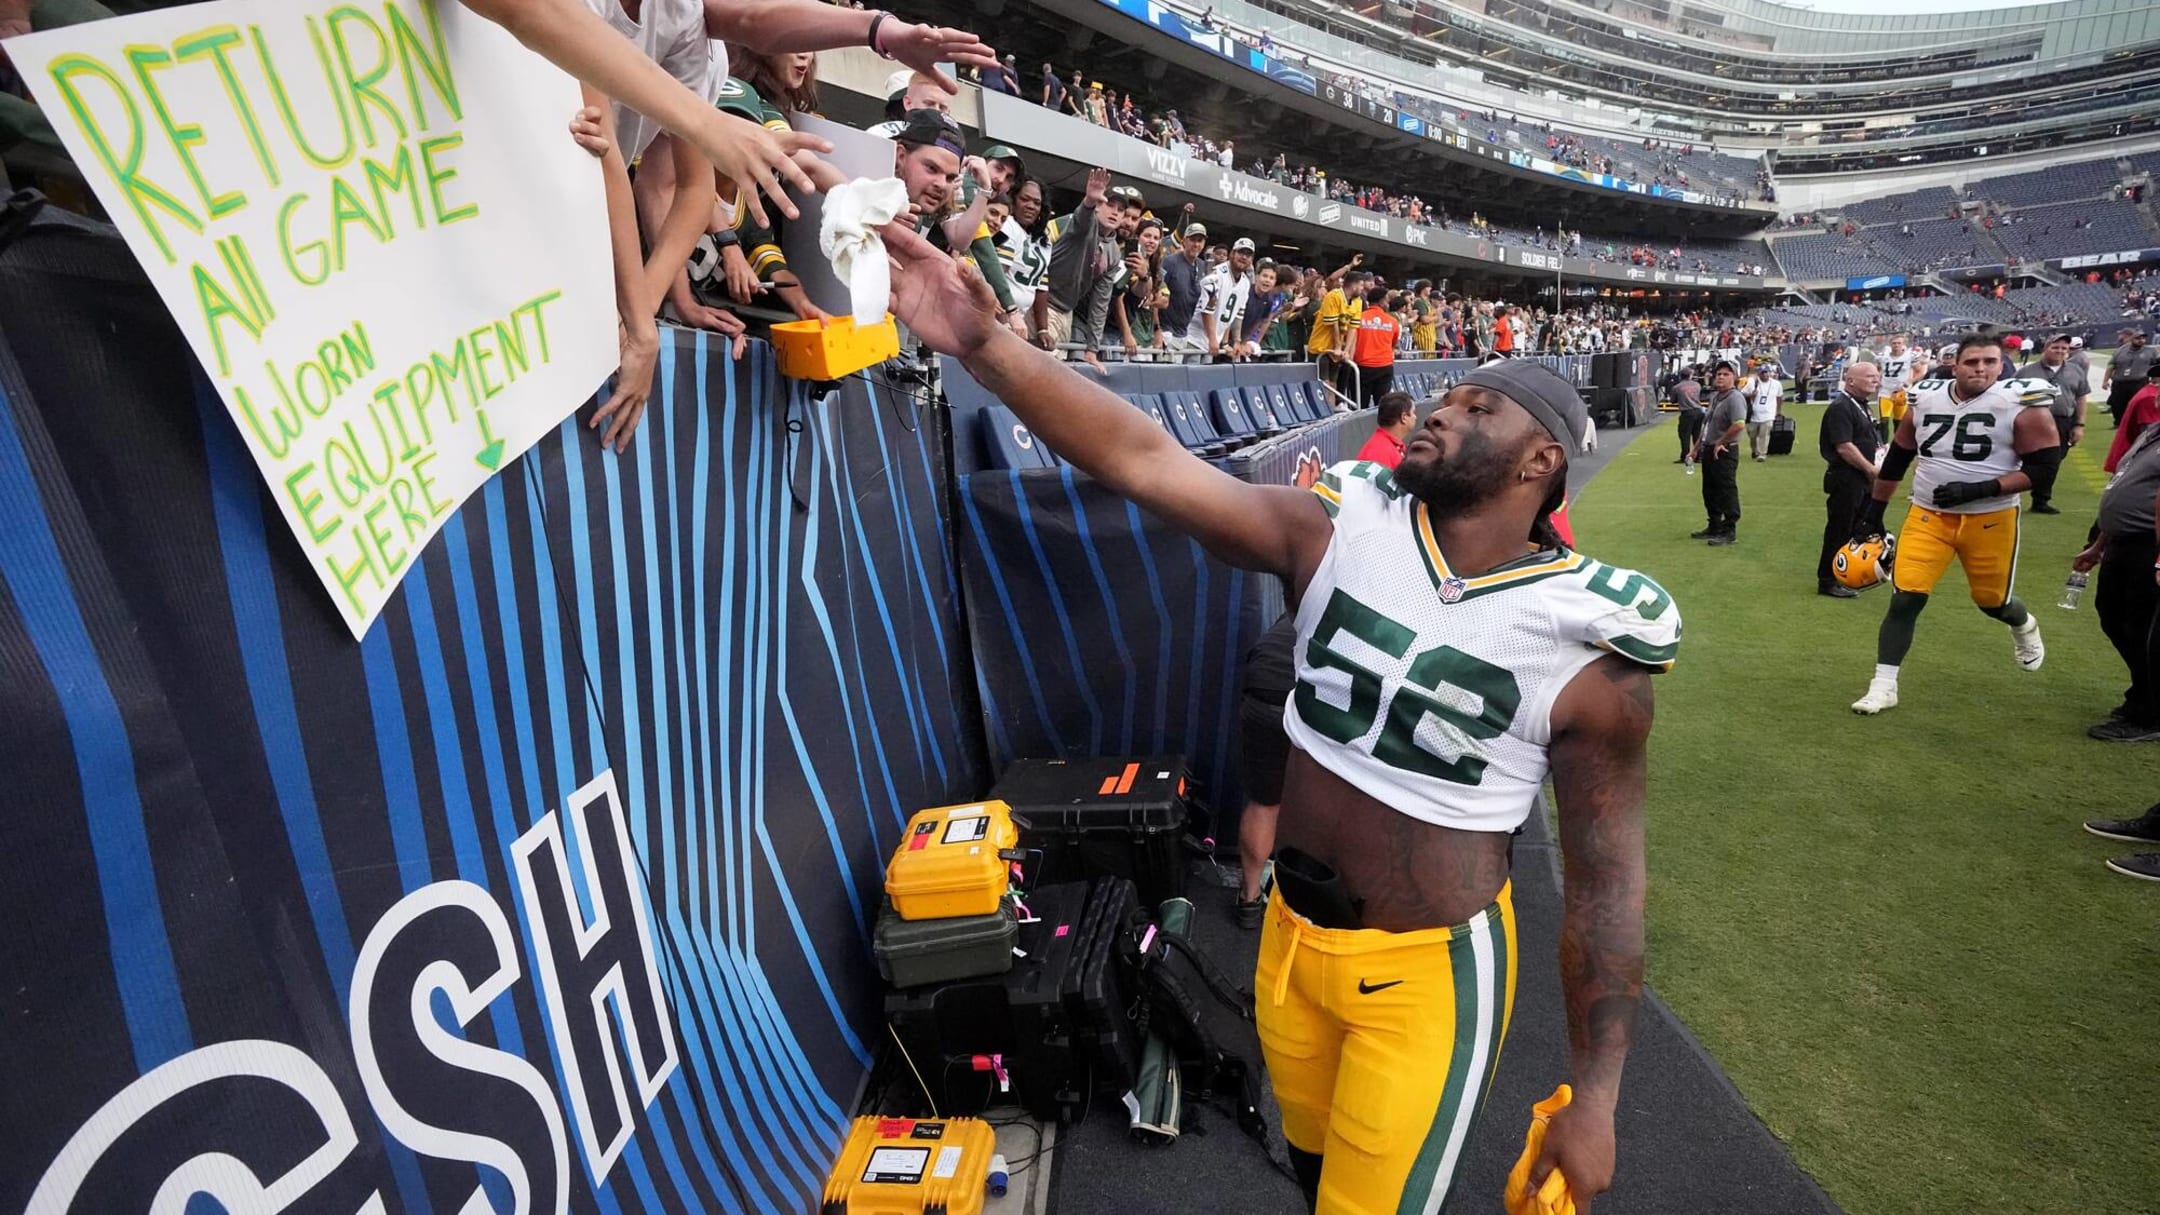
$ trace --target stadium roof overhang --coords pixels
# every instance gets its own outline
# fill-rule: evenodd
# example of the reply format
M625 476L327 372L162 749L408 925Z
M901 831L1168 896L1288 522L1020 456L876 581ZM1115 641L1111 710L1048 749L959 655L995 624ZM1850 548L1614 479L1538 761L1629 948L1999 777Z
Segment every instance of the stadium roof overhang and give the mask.
M1427 125L1417 118L1342 90L1330 90L1306 75L1285 70L1271 71L1232 59L1224 47L1173 36L1103 0L1031 0L1044 9L1189 72L1279 105L1282 109L1373 140L1376 150L1421 157L1464 175L1449 187L1487 205L1523 198L1525 190L1556 189L1574 211L1585 207L1664 217L1653 224L1670 228L1679 219L1691 230L1707 235L1746 235L1775 217L1775 206L1739 201L1691 201L1644 183L1621 181L1542 161L1536 150L1512 149Z
M1778 286L1761 278L1626 266L1481 238L1384 215L1193 159L1006 95L985 91L970 100L980 104L961 107L956 117L977 122L983 141L1011 144L1025 156L1029 175L1056 186L1078 190L1091 166L1109 167L1120 181L1140 185L1152 213L1168 219L1190 202L1201 222L1225 226L1222 233L1271 237L1282 256L1308 264L1361 251L1370 265L1409 266L1415 274L1461 273L1493 278L1548 279L1558 275L1570 288L1581 285L1666 291L1762 292ZM854 78L878 72L851 73L829 59L820 66L828 90L826 111L843 120L870 121L883 103Z

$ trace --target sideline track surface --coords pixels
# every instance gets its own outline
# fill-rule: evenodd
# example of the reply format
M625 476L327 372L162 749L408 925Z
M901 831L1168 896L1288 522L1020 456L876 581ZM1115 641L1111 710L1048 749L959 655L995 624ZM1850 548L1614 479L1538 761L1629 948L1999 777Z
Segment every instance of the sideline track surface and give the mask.
M1647 999L1626 1070L1618 1116L1618 1173L1613 1190L1594 1204L1597 1215L1677 1215L1688 1212L1746 1212L1750 1215L1836 1215L1838 1209L1747 1107L1731 1081L1654 994ZM1222 1112L1201 1106L1176 1144L1159 1149L1128 1140L1124 1110L1101 1101L1059 1139L1049 1215L1154 1215L1159 1212L1219 1212L1225 1215L1295 1215L1305 1208L1293 1185ZM1473 1215L1498 1211L1506 1175L1519 1153L1531 1106L1568 1077L1567 1039L1557 965L1561 902L1556 849L1542 815L1534 815L1517 843L1514 879L1521 956L1515 1017L1491 1095L1448 1210ZM1196 907L1194 939L1233 975L1250 983L1260 934L1238 930L1231 921L1232 891L1208 883L1214 873L1204 863L1189 882ZM1602 432L1599 452L1576 458L1572 480L1575 493L1618 451L1645 434L1671 444L1673 434L1657 422L1632 431ZM1271 1136L1270 1154L1284 1159L1278 1128Z

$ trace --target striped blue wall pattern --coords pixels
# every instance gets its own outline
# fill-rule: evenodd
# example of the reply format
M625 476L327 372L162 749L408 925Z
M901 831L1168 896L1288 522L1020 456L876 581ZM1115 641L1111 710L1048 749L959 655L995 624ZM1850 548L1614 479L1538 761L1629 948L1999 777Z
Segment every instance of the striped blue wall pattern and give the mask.
M973 646L995 768L1024 757L1078 757L1116 749L1138 754L1185 753L1215 815L1203 828L1227 845L1243 800L1236 773L1234 718L1243 654L1273 618L1261 619L1263 585L1275 581L1229 568L1208 556L1200 546L1068 468L973 473L960 477L960 548Z
M0 1058L13 1082L0 1101L0 1204L18 1209L71 1133L151 1065L213 1042L258 1038L298 1045L331 1079L360 1147L314 1194L346 1210L378 1191L391 1211L454 1210L476 1184L508 1197L492 1171L407 1150L378 1125L354 1074L345 1010L354 958L378 919L416 886L458 878L487 890L517 934L522 976L463 1032L474 1042L524 1056L562 1092L565 1081L509 848L600 770L614 773L646 896L680 1058L603 1183L595 1186L573 1129L568 1181L572 1210L793 1212L818 1185L877 1039L868 929L885 856L909 810L980 794L990 775L947 529L943 418L896 391L855 382L821 402L781 383L762 345L739 365L692 334L672 335L652 407L627 456L604 455L574 421L508 468L449 521L364 642L354 646L267 500L259 475L151 293L110 234L40 224L0 257L0 493L12 525L0 547L0 768L39 817L0 850L0 908L32 928L0 949L0 981L25 994L0 1019ZM309 1124L280 1088L223 1091L188 1123L203 1142L258 1162ZM141 1163L95 1176L78 1209L120 1210L156 1167ZM424 1094L447 1121L464 1101L455 1088Z

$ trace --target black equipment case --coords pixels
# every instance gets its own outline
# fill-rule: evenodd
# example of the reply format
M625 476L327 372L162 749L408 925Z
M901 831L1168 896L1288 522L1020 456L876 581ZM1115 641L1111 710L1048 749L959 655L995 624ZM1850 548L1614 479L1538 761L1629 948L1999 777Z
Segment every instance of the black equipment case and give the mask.
M1009 806L1024 849L1040 849L1042 859L1029 858L1029 878L1038 884L1072 881L1101 876L1125 877L1137 885L1139 902L1151 907L1184 893L1184 862L1181 849L1190 809L1191 788L1184 756L1018 759L1005 770L991 796Z
M1017 915L1009 897L993 914L922 920L902 920L888 898L883 905L874 931L874 950L880 976L895 987L914 987L960 979L1003 974L1011 969L1018 936Z
M1792 416L1781 414L1774 419L1769 439L1768 455L1788 455L1792 453L1797 435L1797 422Z
M1053 1120L1075 1116L1089 1101L1091 1088L1120 1095L1130 1087L1138 1060L1138 1038L1127 1018L1118 953L1121 930L1137 905L1131 883L1117 878L1041 887L1024 898L1033 922L1020 924L1020 954L1009 973L890 992L885 1007L888 1022L942 1115L970 1114L1015 1100L1035 1116Z
M1094 1090L1122 1097L1136 1084L1143 1038L1126 1013L1132 1002L1124 986L1125 973L1118 953L1124 929L1139 912L1135 884L1122 878L1103 878L1091 883L1075 946L1076 963L1065 979L1064 994L1084 1062L1092 1068Z

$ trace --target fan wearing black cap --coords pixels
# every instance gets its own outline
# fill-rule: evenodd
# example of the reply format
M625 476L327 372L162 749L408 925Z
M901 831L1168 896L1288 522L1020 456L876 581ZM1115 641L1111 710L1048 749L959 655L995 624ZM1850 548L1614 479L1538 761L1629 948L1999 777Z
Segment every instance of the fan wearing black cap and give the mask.
M980 222L983 208L974 207L981 184L975 174L961 170L966 157L964 137L957 123L947 114L934 110L911 111L895 136L895 174L905 185L919 227L938 248L964 250L982 273L998 302L1000 319L1009 326L1023 324L989 228ZM977 219L972 227L955 227L944 222L954 212L973 208Z
M1555 783L1566 876L1561 955L1575 1095L1550 1121L1532 1184L1558 1167L1578 1208L1611 1185L1618 1088L1640 1001L1643 949L1645 745L1653 715L1651 676L1673 663L1682 629L1672 599L1647 577L1568 550L1545 520L1566 493L1568 462L1589 424L1575 387L1532 361L1504 362L1470 372L1411 435L1397 471L1362 462L1335 466L1312 490L1244 483L1189 453L1149 416L998 328L980 278L900 228L888 231L897 314L930 346L954 356L1062 458L1235 566L1280 576L1296 609L1296 685L1283 716L1288 739L1274 896L1266 916L1255 990L1260 1035L1297 1173L1317 1211L1432 1210L1447 1198L1497 1061L1517 967L1510 886L1510 833L1527 821L1548 773Z

